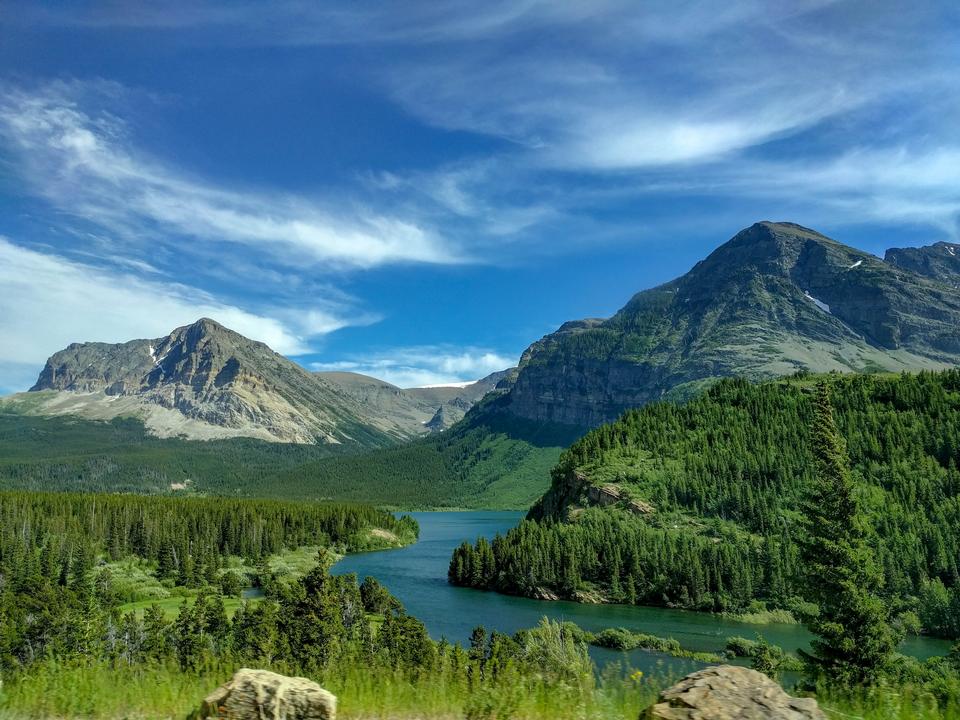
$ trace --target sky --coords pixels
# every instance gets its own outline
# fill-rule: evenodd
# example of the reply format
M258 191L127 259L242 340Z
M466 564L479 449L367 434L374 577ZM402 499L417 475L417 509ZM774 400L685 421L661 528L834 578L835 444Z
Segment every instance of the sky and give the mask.
M265 343L310 369L363 371L405 387L467 381L515 364L527 345L570 319L610 316L636 292L678 276L741 229L759 220L793 221L870 252L960 238L960 4L945 1L735 0L705 2L590 0L579 2L502 1L310 2L305 0L8 2L0 5L0 394L28 389L48 356L72 342L159 337L204 315Z

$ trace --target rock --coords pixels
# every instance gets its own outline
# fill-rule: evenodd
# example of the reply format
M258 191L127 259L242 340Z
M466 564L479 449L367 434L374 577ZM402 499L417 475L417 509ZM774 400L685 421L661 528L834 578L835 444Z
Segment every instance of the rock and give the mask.
M234 674L233 678L205 698L198 712L191 716L196 719L215 718L227 720L336 720L336 697L307 678L285 676L264 670L240 669Z
M710 667L687 676L677 684L661 693L658 703L647 708L640 717L644 720L827 720L813 698L795 698L787 694L780 685L760 672L737 666L724 665Z
M948 284L952 287L960 287L960 245L953 243L939 242L930 246L914 248L896 248L888 249L884 257L886 262Z

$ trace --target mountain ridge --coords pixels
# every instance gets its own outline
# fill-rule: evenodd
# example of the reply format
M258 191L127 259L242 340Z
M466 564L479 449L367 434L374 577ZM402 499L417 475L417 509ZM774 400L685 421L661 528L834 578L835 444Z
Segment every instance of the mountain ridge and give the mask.
M720 377L739 375L760 379L798 372L940 369L960 362L960 302L949 285L899 267L798 224L763 222L745 228L677 279L635 294L616 314L605 320L570 321L532 345L522 355L509 405L521 417L589 428L614 419L625 410L661 398L686 397Z
M885 261L903 268L948 284L955 288L960 287L960 244L941 241L928 246L903 248L891 248L887 250L884 257Z
M440 389L418 394L362 375L312 373L258 341L252 340L206 317L159 338L130 340L124 343L74 343L51 355L30 392L5 401L40 414L75 414L95 419L129 416L141 417L152 434L202 439L242 436L282 442L380 447L446 428L446 424L431 423L447 402L456 420L497 381L482 381L444 395ZM393 396L393 404L382 400Z
M97 407L121 398L123 410L144 413L149 428L160 435L175 434L206 438L239 435L286 442L383 444L389 440L390 429L368 427L341 390L319 379L259 341L251 340L206 317L191 324L179 327L163 338L131 340L125 343L74 343L50 357L30 392L51 391L91 395L87 402L66 403L99 415ZM163 410L179 413L187 422L175 423Z

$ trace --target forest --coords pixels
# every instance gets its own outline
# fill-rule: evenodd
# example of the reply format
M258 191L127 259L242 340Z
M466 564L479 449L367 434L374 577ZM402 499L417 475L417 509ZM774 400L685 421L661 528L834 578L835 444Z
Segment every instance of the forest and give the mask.
M636 714L656 694L656 686L640 687L626 677L599 678L581 639L568 628L547 621L511 636L478 630L469 648L430 638L424 625L374 579L329 573L335 553L393 546L416 539L416 522L365 506L267 501L5 491L0 500L0 717L185 717L205 695L240 667L251 666L315 678L339 696L343 717L424 713L446 717L571 717ZM175 593L174 602L124 603L114 573L130 564ZM306 542L317 551L308 569L295 575L277 573L269 559ZM252 569L256 595L238 602L239 582L223 583L239 564Z
M399 545L417 538L416 522L365 506L212 498L191 498L5 491L0 496L0 716L184 717L208 691L239 667L254 666L314 678L342 699L342 717L464 717L468 719L635 717L673 677L649 677L617 665L599 669L590 658L586 644L625 650L633 647L708 663L738 657L773 677L802 669L805 684L798 691L815 694L824 707L861 718L953 718L960 702L960 644L948 656L919 661L893 653L898 636L876 594L879 575L866 542L840 435L829 421L814 449L816 517L797 553L818 578L848 578L839 584L818 580L822 613L809 624L818 638L800 660L762 641L731 637L724 657L691 652L672 640L612 627L594 635L569 624L545 619L537 626L509 635L476 627L466 647L433 638L376 579L330 574L337 553ZM675 569L712 545L717 568L733 562L716 543L700 538L690 551L661 536L634 537L654 557L656 546ZM125 603L114 575L132 568L176 594L170 602ZM275 559L305 543L316 552L310 566L294 574L278 572ZM496 566L497 550L483 543L468 569L482 577ZM603 526L603 516L590 511L594 530L613 542L629 527ZM733 589L748 576L711 576L708 582ZM575 553L564 573L585 573ZM248 582L256 593L237 599ZM565 526L545 520L543 528ZM821 397L818 414L830 403Z
M455 584L532 596L549 596L733 612L760 607L790 609L799 618L810 610L800 591L803 579L800 551L806 533L802 497L813 476L810 431L815 381L825 380L832 390L832 405L850 464L852 483L866 519L866 538L883 576L881 593L901 627L953 639L960 635L960 370L935 373L811 377L804 375L756 385L741 379L724 380L687 404L659 403L626 412L619 420L592 431L565 451L552 472L553 486L532 509L527 520L505 536L460 546L451 559L449 578ZM588 487L612 490L619 501L601 507L586 498Z
M398 446L357 453L326 445L284 444L245 438L199 441L150 436L140 421L127 417L104 422L68 417L38 417L0 410L0 481L5 488L40 490L158 494L190 494L363 502L404 509L483 507L499 509L524 509L548 487L550 470L563 448L580 436L572 428L522 420L497 407L498 398L490 398L469 413L466 420L450 430Z

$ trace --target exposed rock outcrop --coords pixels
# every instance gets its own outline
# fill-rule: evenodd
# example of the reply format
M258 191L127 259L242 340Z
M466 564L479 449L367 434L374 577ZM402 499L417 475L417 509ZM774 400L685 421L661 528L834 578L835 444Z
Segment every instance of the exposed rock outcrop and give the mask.
M580 472L573 470L555 478L550 489L544 494L530 510L528 517L536 520L548 518L559 520L570 520L583 508L591 506L608 507L615 506L633 514L644 516L653 514L656 510L655 506L641 499L629 497L623 489L614 484L597 485Z
M707 668L689 675L672 687L661 693L657 703L646 709L641 715L641 720L827 720L813 698L796 698L787 694L779 684L757 671L737 666L723 665Z
M205 698L199 710L191 715L192 719L216 718L222 720L336 720L336 697L311 680L299 677L290 677L263 670L241 669L236 672L231 680L217 689Z
M206 318L176 329L164 338L135 340L119 344L92 342L72 345L50 357L31 391L59 391L45 403L53 415L61 405L66 411L95 418L106 417L113 406L130 415L141 415L148 428L160 436L182 434L197 438L244 435L285 442L387 444L390 430L378 427L349 396L269 348Z
M948 284L955 288L960 286L960 244L943 242L939 242L929 246L912 248L893 248L887 250L884 258L886 262Z

